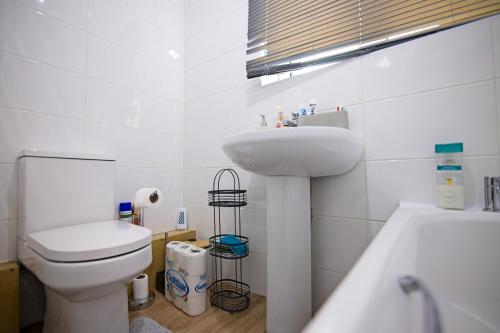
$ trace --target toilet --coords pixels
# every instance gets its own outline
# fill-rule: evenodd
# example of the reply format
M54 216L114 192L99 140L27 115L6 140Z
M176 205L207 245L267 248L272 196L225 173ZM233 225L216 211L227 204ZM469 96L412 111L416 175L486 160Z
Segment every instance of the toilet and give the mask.
M149 229L116 220L114 191L115 183L115 160L106 156L72 153L25 150L18 155L19 178L19 194L18 255L20 262L36 275L44 285L46 293L46 310L43 329L44 333L128 333L127 283L149 266L152 260L151 233Z

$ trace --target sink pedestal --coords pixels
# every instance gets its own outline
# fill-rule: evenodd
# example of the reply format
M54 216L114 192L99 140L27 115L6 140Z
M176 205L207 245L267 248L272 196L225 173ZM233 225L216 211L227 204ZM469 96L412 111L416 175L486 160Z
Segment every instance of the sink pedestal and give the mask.
M300 332L310 319L312 310L311 281L311 222L310 199L310 177L296 176L267 176L267 183L267 320L267 333L295 333Z

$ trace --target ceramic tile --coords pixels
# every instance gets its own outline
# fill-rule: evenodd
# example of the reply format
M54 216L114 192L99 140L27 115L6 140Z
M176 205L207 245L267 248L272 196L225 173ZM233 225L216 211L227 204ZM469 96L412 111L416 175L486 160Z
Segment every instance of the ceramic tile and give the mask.
M0 2L0 49L48 63L66 68L83 73L85 69L86 33L82 30L74 27L42 13L30 8L9 0L4 0Z
M74 0L70 1L64 0L46 0L42 1L38 0L17 0L17 1L46 14L57 18L79 27L85 29L87 25L88 7L88 0Z
M297 112L299 105L306 104L313 98L318 105L318 110L323 110L334 109L340 104L346 105L360 103L362 100L362 86L361 63L361 59L355 59L333 65L324 69L310 73L302 75L286 80L283 95L285 110L292 112Z
M345 276L346 275L312 266L312 299L313 313L318 311L321 306L328 298L333 292L340 283Z
M234 0L230 1L220 0L202 0L198 1L187 1L185 5L186 21L186 38L190 38L194 35L200 33L201 31L219 20L225 19L239 8L247 5L247 2L243 0Z
M488 79L493 77L492 39L490 22L483 20L427 36L373 53L362 58L363 68L363 80L364 100L368 101L460 84Z
M199 134L184 136L184 150L189 153L184 158L184 166L187 168L212 167L217 167L232 166L233 164L223 152L221 148L221 144L224 138L234 134L243 132L254 129L254 126L242 126L216 131L206 132Z
M17 208L17 196L18 192L17 185L18 180L17 177L17 169L16 164L0 164L0 221L2 220L13 219L17 218L18 213Z
M370 243L377 235L382 229L385 224L385 222L377 221L368 221L367 228L368 226L368 237Z
M182 121L182 104L139 91L127 86L105 82L97 79L88 78L87 83L87 118L91 120L120 125L166 132L172 134L181 134Z
M344 219L322 216L315 216L311 224L312 232L312 265L344 274L348 273L351 268L363 252L367 244L368 235L367 234L367 222L363 220L354 220Z
M405 158L421 158L434 156L434 147L435 143L464 142L464 155L487 155L496 154L498 150L497 137L495 94L494 82L488 81L481 83L386 100L365 105L366 132L366 160L375 160Z
M360 162L349 172L343 175L326 177L317 177L311 179L311 205L314 215L322 215L362 219L366 219L366 191L365 168L365 164Z
M10 219L12 220L6 220L0 221L0 263L4 262L13 261L17 261L17 220Z
M116 158L118 165L123 166L157 167L172 168L177 168L178 151L181 147L181 140L179 136L125 127L92 122L88 122L87 127L87 144L86 149L91 152L110 154Z
M405 201L429 204L434 203L435 177L434 167L435 169L434 159L424 159L420 160L382 161L373 162L366 161L367 185L367 196L368 218L373 220L386 221L398 206L399 201Z
M199 31L199 33L186 39L185 43L186 61L186 69L196 66L210 59L220 56L229 51L241 46L246 46L247 21L247 8L244 6L239 8L225 19L218 21L204 29ZM212 36L218 36L218 43L214 48Z
M496 15L492 21L493 31L494 52L495 60L495 69L496 77L500 77L500 16Z
M212 60L206 62L185 72L185 85L190 88L186 92L185 100L187 102L213 94L236 86L244 83L246 79L245 68L245 47L240 47ZM217 69L217 75L214 75L214 69Z
M0 77L0 106L24 109L34 111L74 117L83 117L84 113L85 91L85 79L83 75L68 71L48 65L6 53L0 51L0 71L2 74Z
M137 76L136 55L127 49L123 47L96 36L90 35L88 37L88 67L87 72L89 76L112 82L133 86L137 84Z
M17 155L24 149L34 149L54 151L81 151L83 147L84 135L84 120L66 118L46 115L31 112L0 108L0 162L15 163Z

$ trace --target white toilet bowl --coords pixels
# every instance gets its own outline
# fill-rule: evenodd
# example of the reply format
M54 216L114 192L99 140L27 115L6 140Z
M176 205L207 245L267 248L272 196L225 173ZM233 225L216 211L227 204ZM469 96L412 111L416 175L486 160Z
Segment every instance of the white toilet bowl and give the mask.
M117 221L105 221L59 228L30 234L25 242L18 240L19 256L23 264L36 275L45 286L47 300L44 324L44 333L67 332L75 333L94 332L128 333L128 319L126 283L145 269L152 261L150 241L151 233L148 229Z

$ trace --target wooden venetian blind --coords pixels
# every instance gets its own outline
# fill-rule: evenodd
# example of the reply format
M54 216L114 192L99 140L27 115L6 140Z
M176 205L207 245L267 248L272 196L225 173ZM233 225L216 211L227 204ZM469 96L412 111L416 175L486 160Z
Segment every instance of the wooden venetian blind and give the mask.
M247 65L247 74L249 78L299 69L306 66L341 60L363 54L413 38L461 24L484 17L500 13L500 0L249 0L248 40L247 49L248 58Z

